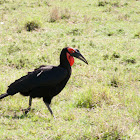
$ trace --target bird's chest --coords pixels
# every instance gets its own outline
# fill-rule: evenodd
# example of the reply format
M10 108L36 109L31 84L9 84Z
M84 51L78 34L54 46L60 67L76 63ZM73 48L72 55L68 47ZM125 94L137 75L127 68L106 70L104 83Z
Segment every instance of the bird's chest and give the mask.
M55 96L61 92L67 83L68 79L65 80L56 85L52 87L51 88L50 92L50 96L53 96L51 97Z

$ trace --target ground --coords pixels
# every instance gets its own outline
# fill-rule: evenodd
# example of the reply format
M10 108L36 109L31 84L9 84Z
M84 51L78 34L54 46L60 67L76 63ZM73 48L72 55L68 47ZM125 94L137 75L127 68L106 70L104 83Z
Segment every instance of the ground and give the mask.
M88 65L75 58L75 63L72 67L72 75L65 89L57 96L52 100L51 107L56 117L54 121L42 100L43 99L34 99L31 112L25 116L20 109L28 107L28 97L24 97L18 94L12 97L10 96L0 101L0 139L14 140L17 139L43 139L56 140L60 139L95 140L99 139L108 140L120 140L125 139L136 140L140 139L140 62L140 1L138 0L83 0L75 0L74 2L70 0L18 0L1 0L0 3L0 75L0 94L5 93L9 84L17 79L41 65L59 65L59 56L62 48L69 46L80 49L80 51L90 64Z

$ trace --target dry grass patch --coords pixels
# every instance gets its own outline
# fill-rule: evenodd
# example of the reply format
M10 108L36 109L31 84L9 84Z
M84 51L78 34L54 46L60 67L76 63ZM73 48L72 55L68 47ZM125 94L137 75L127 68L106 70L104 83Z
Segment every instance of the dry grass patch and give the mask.
M60 20L61 19L65 19L63 20L68 19L71 17L71 13L69 9L65 8L64 10L60 10L60 8L56 7L52 9L50 13L50 18L49 22L55 22Z

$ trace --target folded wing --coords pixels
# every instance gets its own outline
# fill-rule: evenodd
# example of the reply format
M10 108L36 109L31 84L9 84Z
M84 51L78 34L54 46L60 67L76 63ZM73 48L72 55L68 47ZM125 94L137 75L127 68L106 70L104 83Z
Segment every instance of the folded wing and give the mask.
M13 95L18 92L28 92L32 90L34 88L44 86L54 86L61 82L62 81L66 78L68 73L66 69L63 68L58 66L59 67L55 66L43 66L39 68L34 70L33 72L30 72L26 75L17 80L10 85L7 91L8 94Z

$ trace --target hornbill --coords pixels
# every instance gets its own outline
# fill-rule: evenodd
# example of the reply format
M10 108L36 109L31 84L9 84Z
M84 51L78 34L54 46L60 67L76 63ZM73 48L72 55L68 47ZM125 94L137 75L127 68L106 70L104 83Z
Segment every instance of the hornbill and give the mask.
M52 98L61 92L61 91L65 86L69 79L71 75L71 67L74 63L74 58L72 57L75 57L81 60L87 64L88 64L87 60L83 57L79 50L74 48L68 47L64 48L63 48L60 55L60 64L57 66L51 66L43 65L31 72L28 72L28 74L20 78L9 85L6 93L1 95L0 94L0 99L10 95L14 95L19 92L21 94L24 96L29 96L29 106L28 108L23 110L26 115L31 109L32 99L37 97L38 98L43 98L43 100L51 114L53 117L53 113L50 107L50 105Z

